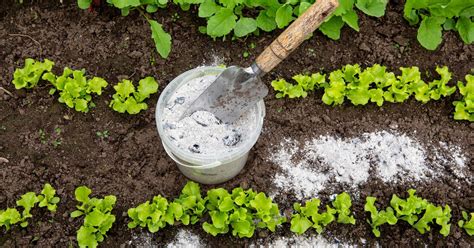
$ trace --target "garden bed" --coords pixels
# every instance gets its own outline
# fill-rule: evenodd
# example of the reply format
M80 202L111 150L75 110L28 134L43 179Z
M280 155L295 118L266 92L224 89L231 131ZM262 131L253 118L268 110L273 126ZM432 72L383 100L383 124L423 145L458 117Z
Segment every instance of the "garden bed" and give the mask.
M104 96L96 99L97 107L87 114L78 113L57 102L57 98L48 94L49 87L43 84L32 90L15 90L11 82L14 69L22 66L24 58L51 59L60 67L85 68L90 74L99 76L114 84L123 78L139 79L152 74L160 84L160 91L178 74L198 66L225 64L248 65L277 36L276 32L234 41L213 40L197 31L203 20L196 18L196 11L184 12L175 7L168 11L160 10L154 15L173 36L173 49L168 60L159 59L151 39L148 24L136 12L122 18L119 12L109 8L90 13L68 3L60 4L53 0L30 4L0 4L0 85L13 95L0 90L0 155L9 161L0 163L0 209L12 206L22 193L39 190L47 181L56 188L61 199L57 212L52 218L39 209L27 229L14 228L8 232L0 231L0 247L21 247L35 245L42 247L65 247L71 244L76 245L76 232L82 221L68 217L75 208L74 188L86 184L97 195L117 195L117 203L114 210L117 220L103 243L104 247L148 245L162 246L174 241L176 233L186 236L184 229L197 235L200 244L212 246L247 246L253 244L274 244L272 239L286 237L294 242L313 242L293 237L286 224L275 233L260 231L251 239L238 239L229 235L213 237L203 231L200 225L170 227L151 235L137 229L127 229L127 210L159 194L171 198L176 197L187 181L163 149L156 129L154 110L159 94L150 97L148 110L136 116L121 115L110 110L107 100L113 93L110 86ZM405 223L383 227L381 238L376 239L365 222L366 214L363 210L364 198L369 195L379 197L386 206L392 194L403 194L409 188L416 188L418 194L436 204L449 204L453 211L453 222L459 218L463 209L474 210L473 168L474 160L474 124L452 120L454 95L439 101L422 104L413 100L400 104L385 104L382 108L372 104L362 107L348 105L329 107L322 103L320 93L311 94L305 99L276 99L272 90L265 100L267 112L262 133L243 171L235 178L221 186L229 189L240 186L273 194L282 211L290 211L292 203L299 200L295 191L280 189L274 181L276 175L287 175L276 157L283 152L281 143L287 140L301 145L325 135L346 140L362 138L365 133L386 132L407 137L424 150L424 164L437 173L419 180L384 181L377 177L372 164L369 177L352 187L346 183L332 182L314 194L327 202L332 194L348 191L353 197L353 209L358 222L356 226L331 224L317 242L315 231L306 237L316 242L394 246L445 246L468 247L474 240L453 223L450 235L445 238L435 231L422 235ZM455 80L460 80L474 69L474 46L464 44L454 32L446 32L443 36L444 42L436 52L425 51L416 41L416 28L410 27L401 15L402 1L391 1L384 17L377 19L360 15L360 33L344 28L339 41L329 40L318 32L285 61L262 79L268 83L279 77L289 78L298 73L336 70L346 64L358 63L366 67L378 62L395 71L399 66L417 66L433 75L436 65L449 66ZM455 150L464 161L463 176L458 176ZM291 159L295 165L308 158L301 152ZM323 161L316 159L307 163L316 168ZM107 138L96 133L108 131ZM242 56L247 50L249 57ZM256 48L249 48L255 42Z

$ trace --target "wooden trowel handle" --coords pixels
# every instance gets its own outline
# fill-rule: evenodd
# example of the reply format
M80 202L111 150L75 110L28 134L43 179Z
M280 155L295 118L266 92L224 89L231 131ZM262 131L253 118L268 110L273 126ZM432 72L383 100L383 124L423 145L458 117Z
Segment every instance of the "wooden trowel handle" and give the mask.
M333 12L339 5L338 0L318 0L311 6L298 18L263 51L256 60L256 65L265 73L269 72L283 60L294 50L313 32L323 23L327 17L333 13Z

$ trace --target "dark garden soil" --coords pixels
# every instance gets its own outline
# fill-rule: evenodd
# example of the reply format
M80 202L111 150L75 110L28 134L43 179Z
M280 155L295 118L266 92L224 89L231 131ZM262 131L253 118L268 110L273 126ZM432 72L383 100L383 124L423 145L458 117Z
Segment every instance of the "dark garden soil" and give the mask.
M62 200L54 217L42 210L34 210L30 226L24 229L16 227L8 232L0 231L0 247L65 247L76 244L75 236L82 220L67 217L75 208L74 189L83 184L93 189L93 196L116 195L118 199L114 212L118 218L102 247L129 246L129 241L141 231L127 229L127 210L159 194L171 198L176 197L187 180L162 148L155 124L155 108L159 93L148 100L149 110L135 116L121 115L108 108L107 103L112 94L112 87L108 87L106 94L94 99L98 107L87 114L76 113L57 102L57 96L48 95L49 87L44 83L32 90L15 90L11 82L14 69L23 65L25 58L50 59L56 62L56 70L64 67L85 68L89 75L101 76L113 84L126 77L136 80L151 75L158 78L161 91L169 81L184 71L203 65L218 63L247 65L277 36L277 32L237 41L216 41L198 32L198 26L204 24L195 11L184 12L174 7L167 11L161 10L153 15L173 37L172 52L168 60L159 59L152 43L148 24L136 11L123 18L118 11L107 8L92 13L80 10L72 3L59 4L57 0L37 1L20 5L11 0L0 4L0 84L5 90L0 89L0 157L6 158L10 162L0 163L0 209L14 206L19 196L28 191L39 191L44 183L49 182L56 188ZM474 210L474 189L471 182L474 175L474 124L452 120L452 102L457 96L424 105L413 101L402 104L387 104L380 108L373 105L358 107L346 104L340 107L329 107L322 104L318 93L301 100L276 100L272 91L266 99L267 114L262 134L252 152L245 169L234 179L220 186L230 189L239 185L267 192L276 189L270 180L280 167L268 162L272 145L277 145L286 136L302 141L317 135L328 134L350 137L366 132L393 128L402 133L409 133L422 143L443 141L461 146L467 158L469 184L441 178L434 178L429 182L414 183L409 185L389 185L379 181L371 181L359 187L361 199L370 194L387 200L381 203L387 204L392 194L404 194L409 187L416 187L420 195L437 204L449 204L453 210L453 220L459 219L461 210ZM402 16L403 1L391 1L387 14L378 20L360 14L360 33L344 27L340 41L332 41L318 33L308 40L289 58L263 79L267 83L278 77L288 78L297 73L335 70L348 63L358 63L365 67L377 62L394 70L401 66L417 66L433 75L436 65L448 65L458 81L474 69L474 46L464 45L454 32L445 32L443 45L435 52L426 51L416 42L416 28L409 26ZM404 224L382 227L382 237L376 240L364 220L363 200L356 200L353 207L359 223L355 226L332 224L324 234L328 239L360 244L364 238L369 246L378 244L391 247L412 246L467 247L474 244L474 240L453 224L450 236L444 238L436 230L424 235ZM206 234L197 226L190 228L213 247L244 246L254 243L256 239L237 239L227 235L215 238ZM170 227L153 235L153 242L162 246L170 241L180 227ZM289 224L275 234L259 232L257 236L268 241L279 235L290 236ZM283 210L290 208L296 197L289 194L278 202ZM328 188L321 195L322 199L328 199L329 195L341 192L343 188ZM109 138L99 138L95 132L109 130ZM42 139L39 134L40 128L47 135ZM250 51L250 57L243 58L244 51ZM253 41L258 46L254 49L248 48ZM60 135L55 132L56 127L61 129ZM60 142L56 147L51 144L55 141Z

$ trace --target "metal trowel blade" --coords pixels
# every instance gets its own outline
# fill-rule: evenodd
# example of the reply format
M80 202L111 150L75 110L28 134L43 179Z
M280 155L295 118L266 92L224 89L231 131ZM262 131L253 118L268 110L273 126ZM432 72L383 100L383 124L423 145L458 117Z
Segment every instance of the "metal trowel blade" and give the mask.
M268 94L268 89L259 76L255 74L251 68L244 69L236 66L231 66L224 70L216 79L190 106L181 117L181 119L186 117L197 111L207 111L212 113L219 119L225 123L232 123L240 117L245 112L254 106Z

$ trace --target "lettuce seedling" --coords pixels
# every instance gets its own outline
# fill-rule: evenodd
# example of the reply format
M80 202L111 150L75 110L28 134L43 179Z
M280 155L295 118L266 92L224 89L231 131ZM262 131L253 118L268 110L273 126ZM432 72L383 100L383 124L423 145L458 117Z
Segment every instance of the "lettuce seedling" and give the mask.
M141 204L135 208L130 208L128 211L128 216L133 220L128 223L128 227L132 229L138 226L142 227L146 227L150 232L154 233L165 227L167 224L166 219L166 215L169 204L166 198L159 196L155 196L151 202L147 201Z
M8 208L5 210L0 210L0 228L4 226L7 232L11 227L11 226L20 222L22 218L21 219L21 215L16 208Z
M331 71L329 78L330 82L324 86L325 91L323 95L322 100L325 104L330 105L340 105L344 102L345 96L346 85L344 79L344 74L341 70L337 70L332 72Z
M408 190L409 196L406 200L400 198L396 195L393 195L390 203L391 207L395 210L397 218L403 220L407 222L411 225L414 225L416 221L418 221L419 217L418 215L422 213L426 208L429 204L427 200L421 198L415 195L416 191L417 190L411 189Z
M464 211L462 211L463 220L459 220L458 223L458 225L459 227L464 229L469 236L473 236L474 234L474 212L469 214L470 216L470 220L468 214L468 213ZM0 221L0 227L1 225L1 219Z
M230 193L221 187L216 189L212 189L207 192L207 200L206 207L211 218L211 222L206 222L202 224L204 231L214 236L227 233L232 227L232 235L241 237L252 237L256 228L267 228L273 232L276 226L286 221L286 219L280 215L278 206L272 202L270 198L266 197L264 193L257 193L250 189L245 191L241 188L236 188Z
M429 223L436 222L441 228L440 233L446 237L450 231L450 226L449 222L451 217L451 211L450 207L446 205L444 209L440 206L436 206L430 203L425 199L423 199L415 195L416 191L413 189L408 189L409 197L405 200L393 194L390 204L395 211L398 219L404 220L419 231L422 234L430 230ZM419 216L423 213L423 216Z
M43 73L51 71L55 63L47 59L45 59L43 63L30 58L25 59L25 64L23 68L17 68L14 73L12 82L16 89L27 88L29 89L35 87L38 83Z
M96 198L89 198L89 195L93 192L85 186L81 186L75 189L75 197L77 201L81 203L81 204L77 206L77 210L74 211L69 215L74 218L84 215L84 222L77 232L77 240L80 247L97 247L99 242L103 241L108 231L112 226L116 219L115 216L111 212L116 202L116 197L112 195L107 196L102 199Z
M46 207L49 211L54 212L56 212L57 207L57 203L59 203L60 199L59 197L55 196L56 192L56 190L48 183L44 185L43 190L42 190L40 195L38 195L39 207Z
M69 108L73 108L77 111L87 113L95 105L92 101L92 94L102 95L102 89L108 85L104 79L97 77L95 77L89 80L84 75L86 70L73 70L67 67L64 70L62 75L58 77L51 73L44 74L42 78L50 82L55 87L50 90L51 95L58 91L60 96L58 100L62 103L66 104Z
M467 120L474 123L474 75L466 75L465 80L466 78L466 85L459 81L457 85L459 89L460 93L463 97L462 99L454 102L455 109L454 118L456 120Z
M423 235L426 231L430 231L430 227L429 224L435 222L441 227L440 232L445 237L449 235L450 229L451 224L449 222L451 218L451 208L446 204L444 209L440 206L436 206L432 204L428 204L426 208L423 216L412 226L416 229Z
M323 229L329 224L335 220L336 210L326 205L326 212L320 213L319 214L320 200L315 198L306 202L304 207L298 203L294 203L293 207L296 213L292 215L291 222L291 226L290 230L295 233L300 235L307 231L309 228L313 227L318 234L322 233Z
M200 189L199 184L194 182L190 181L184 186L180 195L174 202L182 206L183 213L179 219L179 221L185 225L194 224L199 221L203 214L205 210L205 199L202 198Z
M348 193L344 192L339 194L338 194L332 204L337 214L337 221L338 223L347 224L353 224L353 226L356 222L355 218L351 215L352 213L351 209L352 203L351 199Z
M452 79L451 75L452 75L447 66L443 66L445 67L438 67L436 68L436 72L442 77L429 83L429 92L430 98L434 100L438 100L442 97L446 97L451 95L456 91L456 87L451 87L447 86L447 83Z
M109 106L114 110L120 113L137 114L141 111L148 108L147 104L143 102L146 98L158 91L158 84L153 77L147 77L139 81L139 85L136 91L135 87L131 81L125 79L118 83L114 88L116 92L113 96L113 100L110 102Z
M322 87L325 83L325 74L315 73L310 76L306 75L296 75L292 78L298 83L296 85L290 84L285 79L276 80L272 82L272 86L275 91L277 91L276 98L282 98L286 96L290 98L301 98L299 97L305 98L308 91L313 91Z
M16 202L17 206L19 206L23 207L23 208L20 226L24 227L28 226L28 222L27 219L32 217L32 214L30 213L31 209L35 207L36 203L40 202L37 196L34 192L28 192L21 196L21 199Z
M364 210L367 212L370 212L370 220L368 219L367 221L372 228L372 231L376 237L380 237L380 233L379 226L383 225L383 224L387 223L390 225L394 225L396 224L398 219L397 218L394 213L393 209L390 207L388 207L384 210L380 210L379 212L375 206L376 197L370 197L370 196L366 198L366 202L364 206Z

